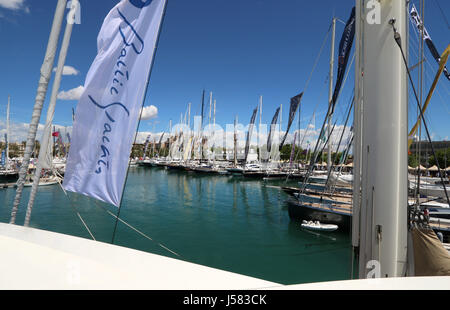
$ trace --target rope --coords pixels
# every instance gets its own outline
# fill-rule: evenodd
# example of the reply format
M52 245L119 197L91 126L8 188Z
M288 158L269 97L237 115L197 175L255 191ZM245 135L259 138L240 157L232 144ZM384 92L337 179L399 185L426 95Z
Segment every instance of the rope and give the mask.
M152 241L156 243L162 248L177 256L178 257L180 257L180 255L173 251L168 248L160 243L157 242L150 237L145 234L123 220L119 218L114 214L102 206L99 206L104 210L109 214L114 217L119 221L146 238L147 239ZM93 240L96 240L92 233L80 214L76 209L72 201L65 190L62 186L61 180L62 178L60 174L56 171L53 171L58 178L58 183L63 191L65 195L69 200L70 204L72 208L76 213L82 223L86 229ZM97 207L99 205L96 203Z
M72 201L63 187L61 181L63 179L61 175L55 170L53 170L53 172L58 179L57 180L58 184L63 191L65 195L68 199L70 203L70 205L75 212L85 228L93 240L96 240L94 236L85 222L79 212L78 212L73 204L73 201Z
M305 84L303 91L303 93L305 93L307 89L313 74L314 73L319 60L326 42L328 38L330 31L332 28L332 23L330 23L330 25L324 39L322 43L322 45L317 56L311 72ZM309 130L309 125L311 122L315 112L317 109L318 104L321 100L317 101L316 105L313 111L313 115L311 117L305 133L303 136L301 142L300 139L300 131L299 134L299 138L300 144L299 142L300 147L295 157L294 161L297 160L300 150L301 146L303 143L305 137L306 137ZM327 75L324 85L325 87L327 80L328 82L328 77ZM321 91L321 95L325 92Z
M418 99L417 93L413 83L412 79L408 65L401 43L401 38L395 27L395 19L391 19L390 23L393 29L395 41L400 49L406 70L408 74L409 79L414 92L415 97L426 132L431 147L432 153L436 161L439 173L444 190L448 202L450 205L450 200L447 192L445 184L439 164L432 142L429 132L427 124L425 120L423 110ZM440 70L437 75L426 101L424 107L427 103L432 93L433 88L437 82L436 80L442 72ZM442 68L445 62L448 57L448 50L450 49L450 45L444 53L443 60L441 58Z
M435 0L435 2L437 5L441 13L443 18L445 21L447 25L448 29L450 29L450 25L446 16L439 3L437 0Z
M100 207L110 215L115 218L116 218L116 220L121 222L133 230L147 239L154 242L164 249L177 256L177 257L181 257L180 255L173 251L168 248L160 243L156 241L128 223L121 219L116 215L111 212L102 206L97 204L96 205Z
M133 145L136 144L137 137L140 124L143 110L145 104L145 100L147 93L154 62L156 57L156 54L160 37L161 30L166 14L167 7L167 3L165 3L162 17L160 26L158 30L157 38L156 43L154 47L152 60L150 69L148 74L145 91L143 96L142 101L141 109L138 122L136 129ZM126 184L128 177L130 165L130 159L128 162L128 166L123 187L122 189L122 193L119 205L117 214L117 218L115 222L114 229L112 237L111 244L114 244L115 235L120 214Z
M306 92L306 90L312 77L312 75L314 72L319 60L324 47L331 29L332 27L332 23L331 23L328 30L326 35L324 39L318 55L316 58L315 62L313 66L313 68L305 85L303 91Z

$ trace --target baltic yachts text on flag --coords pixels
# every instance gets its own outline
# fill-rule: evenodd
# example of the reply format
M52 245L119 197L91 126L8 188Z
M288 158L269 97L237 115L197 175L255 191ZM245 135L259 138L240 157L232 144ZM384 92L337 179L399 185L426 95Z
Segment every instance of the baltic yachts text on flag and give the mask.
M83 194L117 206L120 205L132 145L145 95L161 24L163 18L167 0L122 0L109 13L106 17L97 38L98 53L87 74L83 93L77 106L75 115L70 149L68 157L63 186L66 190Z

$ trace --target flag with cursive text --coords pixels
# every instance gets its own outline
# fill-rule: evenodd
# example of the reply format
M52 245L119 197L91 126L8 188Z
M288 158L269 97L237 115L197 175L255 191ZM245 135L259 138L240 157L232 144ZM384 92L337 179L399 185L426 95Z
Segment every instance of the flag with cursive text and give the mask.
M144 99L155 50L167 0L121 0L106 16L97 38L97 46L98 52L87 74L83 93L78 103L75 114L70 149L67 162L63 186L66 190L86 195L116 206L120 205L131 149Z

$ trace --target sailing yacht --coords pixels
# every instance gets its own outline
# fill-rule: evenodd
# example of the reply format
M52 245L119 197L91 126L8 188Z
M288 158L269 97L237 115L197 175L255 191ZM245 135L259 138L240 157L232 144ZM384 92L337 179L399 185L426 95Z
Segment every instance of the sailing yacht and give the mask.
M406 35L407 16L406 1L398 1L380 5L382 20L380 25L367 25L363 17L367 10L361 1L356 1L356 33L355 108L355 160L352 205L344 207L335 203L326 208L318 204L306 206L290 205L289 210L291 216L321 217L324 222L336 223L352 230L352 244L356 252L359 263L359 275L364 278L367 273L367 262L375 260L381 265L381 275L388 277L402 277L406 275L450 275L450 257L441 242L447 242L450 231L450 222L443 217L437 218L435 212L431 215L428 209L421 208L428 202L421 199L408 199L407 187L406 146L406 123L408 68L403 53ZM436 79L441 73L446 60L442 57ZM437 239L436 232L441 234L442 240ZM435 264L433 269L429 264ZM388 127L389 133L384 132Z
M10 100L10 96L8 96L8 100L6 118L6 126L5 145L5 149L1 153L0 177L0 187L6 186L9 184L14 183L18 180L19 176L19 171L11 166L11 161L9 157L9 142L10 136L9 132Z

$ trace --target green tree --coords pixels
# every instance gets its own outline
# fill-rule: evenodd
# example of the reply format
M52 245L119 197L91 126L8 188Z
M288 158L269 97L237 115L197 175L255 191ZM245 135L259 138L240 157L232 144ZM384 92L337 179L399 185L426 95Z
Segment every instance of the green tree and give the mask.
M144 145L142 144L134 144L132 147L131 153L130 156L132 158L139 157L143 157L144 147Z
M410 154L408 157L408 164L409 166L414 168L417 167L419 163L419 159L418 159L416 154Z
M20 149L18 144L14 143L10 143L9 146L9 157L13 158L14 157L19 157L20 155Z
M428 162L430 166L436 165L443 169L448 168L446 167L450 166L450 148L446 148L448 149L444 149L436 151L437 163L434 156L430 156Z

